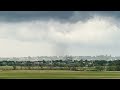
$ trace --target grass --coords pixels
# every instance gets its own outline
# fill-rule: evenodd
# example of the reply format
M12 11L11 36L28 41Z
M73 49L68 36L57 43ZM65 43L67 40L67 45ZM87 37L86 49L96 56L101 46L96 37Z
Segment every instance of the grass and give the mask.
M120 72L102 72L92 71L94 72L90 71L81 71L83 72L79 71L75 71L59 70L8 70L2 71L1 69L0 74L0 79L103 79L112 78L116 78L116 79L120 78Z

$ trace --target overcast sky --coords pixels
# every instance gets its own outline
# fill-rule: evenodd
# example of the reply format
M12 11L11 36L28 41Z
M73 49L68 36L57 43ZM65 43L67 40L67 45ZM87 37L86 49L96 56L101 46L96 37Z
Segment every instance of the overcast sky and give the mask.
M120 56L120 21L120 12L118 11L0 11L0 57L31 56L53 56L57 55L61 56L62 55L67 55L86 56L105 55Z

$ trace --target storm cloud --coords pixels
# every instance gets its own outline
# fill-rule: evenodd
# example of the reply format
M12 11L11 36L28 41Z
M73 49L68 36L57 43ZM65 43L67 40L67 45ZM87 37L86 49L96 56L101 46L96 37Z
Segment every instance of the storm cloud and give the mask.
M20 15L19 13L9 16L11 19L7 20L8 16L2 16L2 13L0 16L0 45L0 55L3 56L41 56L66 55L70 54L71 55L87 55L85 56L91 55L110 54L115 55L119 55L120 50L120 41L119 39L120 37L119 12L105 12L81 11L77 11L75 12L68 12L70 13L65 12L61 12L61 16L59 11L59 15L52 11L52 15L49 15L50 12L46 13L48 14L43 13L47 16L39 16L43 14L42 13L35 16L32 11L26 14L32 15L28 17L30 18L24 17L26 15L24 14ZM18 16L19 17L24 19L23 20L19 20ZM13 19L17 19L14 21L10 21ZM12 17L14 15L16 16L16 18ZM8 14L11 12L7 12Z

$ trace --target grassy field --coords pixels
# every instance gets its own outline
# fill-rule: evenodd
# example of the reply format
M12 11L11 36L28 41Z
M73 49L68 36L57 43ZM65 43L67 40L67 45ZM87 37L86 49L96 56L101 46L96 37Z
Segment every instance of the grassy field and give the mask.
M82 71L84 72L77 71L73 71L57 70L8 70L2 71L1 69L0 74L0 79L101 79L116 78L116 79L120 78L120 72L100 72L92 71L94 72L88 71Z

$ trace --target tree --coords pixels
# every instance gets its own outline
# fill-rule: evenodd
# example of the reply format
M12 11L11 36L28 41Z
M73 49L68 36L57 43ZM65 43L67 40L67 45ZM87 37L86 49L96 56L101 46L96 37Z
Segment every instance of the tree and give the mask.
M16 70L16 64L14 60L13 63L13 70Z
M28 69L29 71L31 69L31 65L30 61L28 61L26 62Z
M22 71L23 63L23 62L20 62L21 69Z
M101 66L97 66L94 68L98 71L103 71L104 69L105 68Z
M71 70L76 71L77 71L77 67L72 67Z
M108 66L107 69L107 71L116 71L116 66Z
M0 61L0 66L4 66L2 64L2 61Z
M42 70L43 69L43 65L42 62L38 61L39 63L39 68L40 66Z
M115 68L115 71L120 71L120 66L118 64Z
M16 65L13 65L13 70L16 70Z

